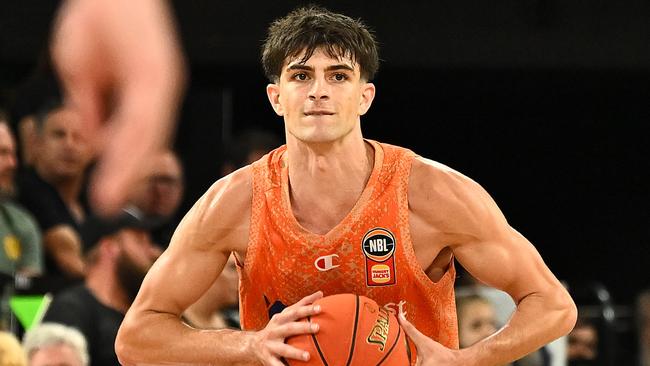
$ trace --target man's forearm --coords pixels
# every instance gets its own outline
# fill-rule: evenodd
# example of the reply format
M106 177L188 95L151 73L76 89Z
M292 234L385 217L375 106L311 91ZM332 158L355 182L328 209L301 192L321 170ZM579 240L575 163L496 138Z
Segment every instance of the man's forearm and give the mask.
M462 365L501 365L509 363L521 358L569 332L575 324L577 313L574 303L564 289L559 289L547 295L532 294L522 299L518 305L517 309L508 323L495 334L476 344L459 352Z
M120 328L116 342L116 352L122 365L166 365L171 364L194 365L256 365L255 356L251 351L252 347L253 333L226 329L220 330L200 330L194 329L184 324L173 314L150 313L130 314ZM135 316L139 318L137 322L131 321Z

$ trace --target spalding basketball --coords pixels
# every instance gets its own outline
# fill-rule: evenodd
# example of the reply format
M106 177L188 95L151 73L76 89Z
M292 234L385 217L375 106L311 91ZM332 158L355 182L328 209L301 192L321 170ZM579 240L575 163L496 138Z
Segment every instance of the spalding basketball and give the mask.
M320 328L316 334L306 334L288 338L287 343L298 348L309 352L311 357L307 362L296 360L286 360L290 366L368 366L372 365L393 366L408 366L416 363L415 349L399 324L394 314L379 306L376 302L366 297L352 294L339 294L318 299L315 304L321 304L321 312L316 315L302 320L319 324Z

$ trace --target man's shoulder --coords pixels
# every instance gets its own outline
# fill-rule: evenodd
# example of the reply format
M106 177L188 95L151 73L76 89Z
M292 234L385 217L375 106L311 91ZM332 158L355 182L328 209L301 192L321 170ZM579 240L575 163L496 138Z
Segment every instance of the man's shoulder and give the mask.
M413 161L411 171L411 181L418 183L425 183L451 185L460 185L469 184L473 182L471 179L458 171L442 163L426 158L417 155Z
M231 173L215 182L196 203L187 215L202 222L226 222L233 225L232 221L242 217L246 212L250 212L250 208L252 204L252 173L251 166L247 166Z
M207 191L204 196L205 198L209 198L210 200L221 199L237 198L242 196L247 197L252 197L252 166L248 165L233 172L217 180Z
M21 205L13 201L9 200L1 203L4 209L6 214L9 215L13 223L18 226L25 227L29 229L38 230L38 228L35 219L31 213Z
M438 162L418 156L414 159L409 180L409 202L414 210L437 211L443 208L456 212L464 212L468 206L473 206L484 199L485 192L481 186L469 177L448 166Z

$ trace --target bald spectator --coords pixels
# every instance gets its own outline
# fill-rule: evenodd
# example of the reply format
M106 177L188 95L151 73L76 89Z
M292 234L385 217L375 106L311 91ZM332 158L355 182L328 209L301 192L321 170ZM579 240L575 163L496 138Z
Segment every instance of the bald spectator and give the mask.
M82 122L78 114L69 108L63 108L59 100L53 100L37 115L37 121L34 167L25 171L19 180L20 193L20 201L36 218L42 230L47 274L52 279L81 279L84 275L84 263L81 253L81 241L79 235L79 228L88 213L82 199L86 174L93 156L93 151L90 144L82 135Z
M86 339L77 329L57 323L43 323L27 331L23 338L23 348L27 356L29 366L87 366L89 362Z
M150 169L143 180L134 188L130 201L136 207L147 217L155 217L161 222L161 226L152 231L152 240L157 244L166 248L177 225L176 214L182 200L184 191L184 178L182 165L177 155L171 150L163 150L152 157L150 164Z

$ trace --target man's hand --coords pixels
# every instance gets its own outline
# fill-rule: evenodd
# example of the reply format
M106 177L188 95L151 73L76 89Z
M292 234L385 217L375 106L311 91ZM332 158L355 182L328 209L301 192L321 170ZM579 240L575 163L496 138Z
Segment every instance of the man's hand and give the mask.
M316 333L319 329L317 324L310 323L298 320L305 317L318 314L321 310L319 305L313 305L313 302L323 297L323 293L319 291L315 293L305 297L295 304L286 308L280 313L274 315L265 328L255 334L255 340L252 345L253 349L251 351L255 353L257 358L263 365L274 366L283 366L282 358L306 361L310 358L309 353L303 350L298 349L285 343L285 339L295 335Z
M79 110L83 118L87 137L100 151L97 170L91 182L91 198L96 210L104 214L116 213L123 205L131 187L141 171L142 166L157 150L166 145L173 132L177 110L185 82L183 61L169 9L163 0L68 0L63 4L55 24L51 45L53 60L65 89L66 103Z
M450 349L429 338L416 329L415 326L406 319L403 314L399 314L398 319L400 324L410 339L412 340L416 347L417 351L417 359L416 366L443 366L466 365L462 363L458 363L458 351Z

